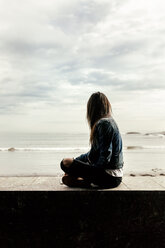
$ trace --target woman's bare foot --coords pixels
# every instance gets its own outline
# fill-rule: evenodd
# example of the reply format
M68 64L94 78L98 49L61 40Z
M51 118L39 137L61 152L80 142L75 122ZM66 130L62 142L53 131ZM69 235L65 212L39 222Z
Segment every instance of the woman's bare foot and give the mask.
M69 187L77 187L88 188L90 187L90 183L86 182L83 178L77 177L79 178L69 175L64 175L62 178L62 180L63 184L67 185Z

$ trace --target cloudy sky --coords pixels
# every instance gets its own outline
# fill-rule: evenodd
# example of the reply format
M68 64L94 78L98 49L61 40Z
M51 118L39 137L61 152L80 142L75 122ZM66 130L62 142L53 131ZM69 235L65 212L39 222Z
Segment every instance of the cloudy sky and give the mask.
M0 0L0 131L17 132L15 131L70 132L74 131L89 132L85 117L86 113L86 102L92 93L98 91L104 92L108 96L113 108L113 115L119 125L122 132L134 130L143 131L163 131L165 126L165 69L165 0L61 0Z

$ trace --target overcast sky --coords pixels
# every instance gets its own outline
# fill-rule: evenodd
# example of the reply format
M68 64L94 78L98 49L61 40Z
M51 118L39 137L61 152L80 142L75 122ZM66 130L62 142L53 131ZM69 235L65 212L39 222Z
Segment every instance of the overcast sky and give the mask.
M100 91L106 94L112 105L114 117L117 121L122 132L134 130L143 131L163 131L165 126L165 47L165 0L63 0L0 0L0 131L33 131L70 132L74 131L89 132L86 120L86 102L93 92Z

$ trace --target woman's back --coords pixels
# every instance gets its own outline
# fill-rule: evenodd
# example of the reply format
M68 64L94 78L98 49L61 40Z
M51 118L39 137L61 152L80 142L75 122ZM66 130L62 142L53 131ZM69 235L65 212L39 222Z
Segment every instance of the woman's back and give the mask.
M118 169L123 167L123 163L122 144L122 139L117 125L115 121L112 117L107 117L105 118L101 118L96 124L94 134L94 141L92 145L91 150L89 154L89 159L95 166L114 169Z

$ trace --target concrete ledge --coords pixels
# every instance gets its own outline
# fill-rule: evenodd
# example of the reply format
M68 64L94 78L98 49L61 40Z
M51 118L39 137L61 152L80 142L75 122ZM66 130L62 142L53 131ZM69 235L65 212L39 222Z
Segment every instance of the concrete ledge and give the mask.
M52 176L54 177L0 177L0 191L73 191L71 190L78 191L89 191L89 189L71 188L66 187L66 186L61 184L61 177L57 176L57 177ZM112 189L108 189L108 191L116 191L121 190L119 191L132 190L155 190L159 191L161 190L165 190L165 177L163 176L157 176L153 177L147 176L138 176L134 177L128 176L124 176L123 179L122 183L116 188Z
M99 247L103 248L110 247L143 247L156 248L165 247L165 238L164 234L165 226L165 191L86 191L78 191L47 191L41 192L29 191L18 191L0 192L0 214L1 218L0 225L0 247L22 247L26 248L37 247L51 247L92 248Z

